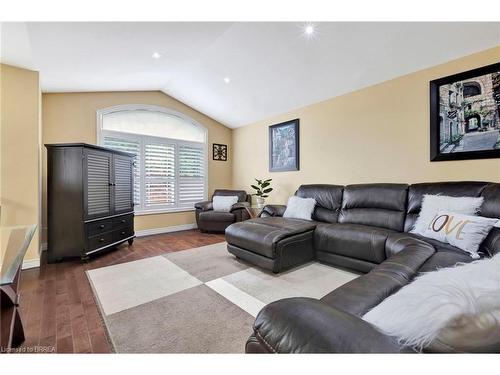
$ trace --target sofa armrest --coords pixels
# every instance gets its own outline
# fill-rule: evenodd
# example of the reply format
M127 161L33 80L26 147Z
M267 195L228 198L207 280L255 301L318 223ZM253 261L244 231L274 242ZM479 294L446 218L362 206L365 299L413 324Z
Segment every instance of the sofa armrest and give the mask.
M372 325L358 317L331 307L315 299L309 298L290 298L274 302L264 307L258 315L254 324L254 336L268 352L275 353L396 353L409 351L397 343L395 339L380 332Z
M266 205L262 210L260 217L264 217L275 216L279 217L283 216L284 213L286 209L286 205Z
M230 212L234 214L235 216L235 222L239 222L250 219L250 215L246 208L250 206L250 202L237 202L231 207Z
M232 212L238 210L245 209L246 207L250 207L250 203L248 202L238 202L234 204L233 204L230 210L230 212Z
M201 202L195 203L195 208L202 211L206 211L211 210L213 209L213 205L211 201L205 201Z
M399 237L401 241L394 240L390 236L387 240L386 247L390 244L395 245L397 241L402 247L401 250L374 268L369 273L350 281L326 295L320 300L334 308L341 309L357 316L362 316L386 298L410 282L418 273L421 266L435 253L435 249L430 245L422 241L406 236L404 239L403 236Z

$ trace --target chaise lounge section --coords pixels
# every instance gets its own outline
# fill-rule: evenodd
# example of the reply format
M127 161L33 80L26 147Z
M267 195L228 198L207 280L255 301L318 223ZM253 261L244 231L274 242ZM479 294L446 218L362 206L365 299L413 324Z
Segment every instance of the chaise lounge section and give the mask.
M281 217L264 217L250 220L232 225L226 233L226 239L228 243L228 251L239 258L244 259L254 264L277 273L283 270L305 263L314 259L314 252L313 237L316 224L302 220L292 219L285 219Z

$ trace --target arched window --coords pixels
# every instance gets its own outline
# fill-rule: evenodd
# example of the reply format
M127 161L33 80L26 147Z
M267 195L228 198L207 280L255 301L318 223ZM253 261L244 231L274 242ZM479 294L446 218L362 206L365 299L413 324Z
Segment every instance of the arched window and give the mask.
M184 115L159 106L143 105L125 105L102 109L97 112L97 136L99 145L131 153L136 156L134 171L134 200L136 213L153 213L194 209L194 203L205 200L207 193L207 132L205 127Z

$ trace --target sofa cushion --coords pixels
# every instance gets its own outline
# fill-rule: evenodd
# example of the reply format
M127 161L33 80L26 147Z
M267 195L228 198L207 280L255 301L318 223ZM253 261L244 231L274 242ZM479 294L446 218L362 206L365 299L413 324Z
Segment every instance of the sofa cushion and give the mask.
M380 263L386 259L385 250L385 244L388 236L396 232L386 229L357 224L338 223L336 224L321 224L316 227L314 239L316 250L332 253L376 263Z
M313 220L324 222L335 223L337 222L340 208L342 204L343 186L338 185L320 184L312 184L308 185L301 185L294 195L303 198L312 198L316 200L316 206L312 216Z
M443 195L457 197L467 196L468 197L479 197L488 184L485 182L480 182L473 181L469 182L449 182L427 183L422 183L410 185L408 192L408 200L407 213L405 221L404 230L409 231L413 226L420 212L422 200L425 194L436 195Z
M343 197L342 206L338 221L341 223L347 223L367 225L399 231L403 231L405 216L407 192L408 185L404 184L362 184L360 185L349 185L345 187Z
M316 226L315 222L308 221L297 219L290 219L279 217L267 217L263 218L257 218L234 224L227 228L226 233L226 241L230 244L249 251L271 258L275 258L277 246L278 242L292 236L298 235L307 232L312 232Z
M200 212L199 216L199 220L202 221L209 221L228 222L234 222L235 220L235 216L234 214L229 212L215 211L203 211L205 212Z

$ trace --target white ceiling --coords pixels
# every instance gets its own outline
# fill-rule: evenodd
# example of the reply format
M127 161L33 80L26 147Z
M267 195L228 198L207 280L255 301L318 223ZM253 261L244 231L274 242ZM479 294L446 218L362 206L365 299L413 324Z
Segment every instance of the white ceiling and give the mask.
M263 23L2 23L1 62L40 71L42 92L112 91L121 90L161 90L196 109L232 128L245 125L270 116L345 93L488 48L500 45L500 23L317 23L313 38L307 38L303 32L304 24L279 22ZM156 51L163 55L159 60L150 56ZM230 78L229 85L224 82L225 76Z

